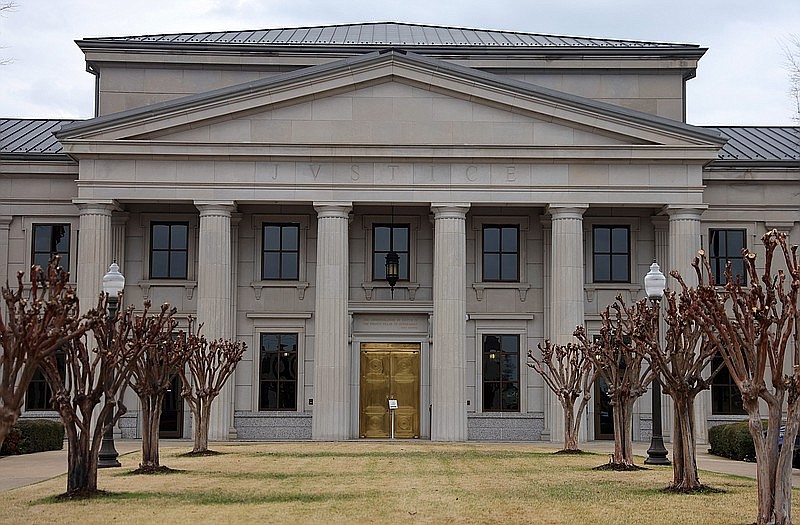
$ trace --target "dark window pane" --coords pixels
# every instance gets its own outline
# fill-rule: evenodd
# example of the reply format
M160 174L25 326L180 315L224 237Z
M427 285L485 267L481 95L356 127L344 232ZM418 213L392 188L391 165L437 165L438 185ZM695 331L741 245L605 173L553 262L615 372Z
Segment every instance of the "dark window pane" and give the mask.
M598 227L594 229L594 237L593 248L596 253L608 253L611 251L610 232L609 228L600 228Z
M278 399L277 382L267 381L261 381L260 403L259 410L267 410L276 409L278 406Z
M594 281L609 281L611 278L611 260L609 255L594 255Z
M279 376L278 361L278 353L272 352L266 352L262 357L261 376L262 380L277 380Z
M282 260L282 268L281 266L282 273L281 277L285 279L296 279L298 276L298 254L290 252L288 253L284 252L281 256Z
M515 411L519 410L519 386L515 383L505 383L503 387L502 409L506 411Z
M493 227L485 227L484 229L483 248L484 252L500 252L500 233L499 228Z
M284 380L295 381L297 378L297 360L296 355L292 352L284 352L279 357L279 379Z
M502 335L502 351L505 353L519 353L519 336L511 335Z
M163 224L154 224L152 227L152 247L156 250L167 250L170 246L169 241L170 233L170 229L169 225Z
M407 281L409 278L408 271L409 273L409 257L407 253L398 254L399 259L398 276L399 280Z
M151 277L160 278L165 278L169 277L169 252L165 251L156 251L151 254Z
M293 382L279 382L279 391L278 395L279 397L278 408L284 410L291 409L295 409L296 405L296 384Z
M503 254L501 257L501 279L504 281L511 281L516 280L518 276L517 267L517 254Z
M629 277L628 264L628 255L613 255L611 267L612 269L611 280L619 282L620 281L628 281Z
M34 236L33 243L35 252L51 252L51 242L52 226L48 225L34 225Z
M502 231L501 248L503 252L517 252L518 232L516 228L503 228Z
M484 280L500 280L500 254L484 254L483 265L483 276Z
M614 253L628 253L628 228L612 228L612 234L611 251Z
M276 352L279 350L279 336L276 334L262 334L261 341L262 350Z
M61 253L69 251L69 225L55 225L53 228L53 239L54 247L53 251Z
M518 379L518 368L519 358L518 354L503 354L502 359L502 365L501 369L502 379L505 381L514 381Z
M390 241L390 235L391 231L389 227L385 226L375 226L374 231L374 251L378 251L387 252L391 250Z
M408 227L404 227L395 227L393 230L393 249L396 251L408 251L408 247L409 243L408 238Z
M280 226L264 226L264 250L273 250L275 251L280 250Z
M295 334L281 334L280 338L281 340L281 350L297 351L297 344L298 336Z
M501 379L500 364L500 353L488 353L484 355L483 378L484 381L497 381Z
M49 263L51 256L49 253L35 253L33 259L33 264L38 265L43 268L46 268ZM67 268L69 267L62 260L62 267Z
M744 230L729 230L727 237L728 246L727 255L734 257L738 257L742 256L741 250L745 247L744 238Z
M69 253L62 253L60 262L61 267L65 269L65 270L69 270L70 266L69 267L70 258Z
M484 411L497 411L501 410L501 400L500 383L494 383L484 382L483 389L483 407Z
M386 277L385 268L385 264L386 252L380 253L375 253L373 263L373 278L376 280L384 280Z
M188 225L176 224L171 226L171 231L170 248L174 250L186 250L188 246Z
M280 279L280 252L265 252L264 255L263 278L268 279Z
M186 278L186 257L187 255L185 251L180 251L170 253L170 278L182 279Z
M284 226L282 231L281 248L288 251L297 251L299 244L299 229L297 226L293 226Z

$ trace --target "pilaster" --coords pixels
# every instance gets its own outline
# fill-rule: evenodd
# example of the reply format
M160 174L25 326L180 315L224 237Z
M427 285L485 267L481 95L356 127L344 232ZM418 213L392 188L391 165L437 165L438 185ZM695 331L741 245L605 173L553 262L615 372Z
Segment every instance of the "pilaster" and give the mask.
M120 269L121 273L125 274L125 259L126 225L130 214L123 212L117 212L112 215L111 223L112 225L112 248L111 246L112 261L116 261Z
M315 301L314 408L312 422L312 439L317 440L344 440L350 438L350 398L349 381L351 369L350 345L348 339L349 319L348 312L349 278L349 215L352 209L351 203L336 202L332 203L313 203L317 214L317 256L315 286Z
M203 324L203 333L207 339L229 339L233 336L231 322L231 276L232 266L231 243L231 215L235 208L233 202L195 202L199 215L198 269L197 314L198 322ZM233 425L233 402L234 382L231 380L226 383L213 405L209 425L209 439L214 440L225 440L235 436Z
M8 267L9 243L10 227L13 217L9 215L0 215L0 286L6 286L9 284ZM6 307L5 305L5 301L0 301L0 315L4 315Z
M433 344L430 357L431 383L431 441L467 441L467 419L465 394L466 378L466 232L465 218L470 204L453 204L433 204L434 222L433 330Z

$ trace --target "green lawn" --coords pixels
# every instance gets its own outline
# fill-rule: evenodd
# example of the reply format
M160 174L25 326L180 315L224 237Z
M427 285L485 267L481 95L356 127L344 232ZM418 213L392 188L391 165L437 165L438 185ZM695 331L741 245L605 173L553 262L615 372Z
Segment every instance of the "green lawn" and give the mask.
M591 468L607 461L607 455L559 456L531 445L503 444L446 444L405 442L287 443L219 446L220 456L194 458L179 457L190 448L162 447L162 464L181 471L169 474L145 476L129 474L139 463L139 454L122 456L123 468L101 470L98 487L113 494L88 501L56 502L53 497L66 489L64 476L4 493L0 513L0 523L282 523L401 523L549 523L624 524L689 523L696 524L753 523L756 512L755 480L703 472L701 481L725 492L690 495L666 494L660 491L671 481L671 466L632 472L595 471Z

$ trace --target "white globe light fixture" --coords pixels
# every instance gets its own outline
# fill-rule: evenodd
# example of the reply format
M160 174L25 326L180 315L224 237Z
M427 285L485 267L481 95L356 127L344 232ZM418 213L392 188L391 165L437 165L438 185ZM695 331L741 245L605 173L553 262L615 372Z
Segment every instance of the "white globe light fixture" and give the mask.
M118 294L124 289L125 281L125 277L120 273L119 268L116 262L115 262L110 265L108 272L103 277L102 287L104 292L108 294L110 298L117 299Z
M649 298L655 300L660 300L663 296L666 285L666 277L660 270L659 265L655 262L653 262L650 267L650 271L644 276L644 284L646 293Z

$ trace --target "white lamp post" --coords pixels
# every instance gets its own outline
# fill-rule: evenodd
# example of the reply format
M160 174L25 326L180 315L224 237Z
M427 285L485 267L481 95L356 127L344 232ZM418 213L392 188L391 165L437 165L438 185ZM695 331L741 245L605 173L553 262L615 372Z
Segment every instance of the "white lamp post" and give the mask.
M103 277L102 287L104 292L108 297L108 321L110 326L112 326L112 321L115 317L119 306L119 298L124 289L125 279L119 270L119 266L114 261L110 266L108 271ZM115 448L113 432L113 426L104 434L98 459L98 468L118 467L122 465L118 460L118 453ZM112 415L109 415L107 421L111 419ZM112 337L109 330L109 338Z
M671 463L667 458L668 453L664 445L662 431L661 402L661 387L658 375L653 379L652 396L652 431L651 444L647 451L648 455L644 464L667 465ZM666 278L657 263L654 261L644 279L645 291L656 309L656 317L657 329L660 324L660 302L663 296L666 285ZM658 343L660 348L660 330L658 330Z

